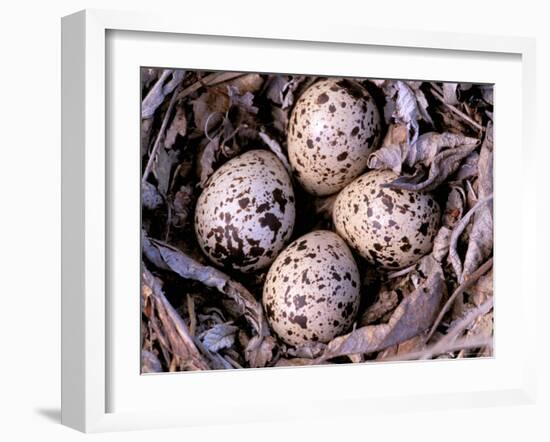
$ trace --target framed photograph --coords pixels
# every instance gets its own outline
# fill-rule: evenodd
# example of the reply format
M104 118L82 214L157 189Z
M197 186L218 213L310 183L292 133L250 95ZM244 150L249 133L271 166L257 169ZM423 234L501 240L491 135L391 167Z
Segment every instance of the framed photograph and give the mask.
M103 11L84 11L64 18L62 25L62 153L62 423L86 432L358 414L386 411L534 403L535 381L530 345L535 328L529 305L535 305L535 281L525 275L535 245L524 240L534 225L535 194L527 166L533 161L534 42L528 39L443 33L395 32L334 26L324 32L313 26L235 26L200 20L183 25L171 17Z

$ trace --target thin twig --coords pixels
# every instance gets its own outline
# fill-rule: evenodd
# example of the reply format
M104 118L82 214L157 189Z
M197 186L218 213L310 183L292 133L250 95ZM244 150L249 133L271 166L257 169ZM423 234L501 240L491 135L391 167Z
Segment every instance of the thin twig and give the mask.
M236 369L240 369L245 368L228 355L224 355L223 358L228 362Z
M247 75L246 73L224 72L220 73L215 73L211 74L182 90L178 94L178 99L182 99L196 91L202 87L208 86L212 86L228 81L235 79L242 76Z
M212 364L212 369L233 369L232 365L227 361L218 353L209 351L199 339L195 336L194 341L196 346L205 357L209 359Z
M482 132L485 130L482 126L473 120L467 115L458 109L456 107L445 102L444 98L436 89L432 87L432 92L435 97L445 106L450 110L462 118L476 128Z
M166 298L161 288L159 281L143 265L142 282L142 296L151 296L155 306L158 318L162 325L166 335L166 343L170 350L173 356L177 356L184 364L186 368L197 370L207 370L209 366L198 351L193 339L189 334L186 324L170 303Z
M150 173L160 145L160 143L163 138L166 131L169 119L177 99L178 92L180 88L179 84L172 96L167 110L164 116L161 127L158 134L154 144L150 155L144 172L142 178L142 184L146 181L149 174Z
M433 324L431 329L424 342L428 342L433 335L440 323L446 313L456 298L466 290L473 286L477 280L487 272L492 267L493 263L493 258L491 257L482 265L474 272L458 287L447 301Z
M492 347L493 344L492 339L483 338L466 338L453 341L443 348L438 348L439 342L423 350L411 352L380 359L380 361L388 362L397 361L415 360L426 359L431 359L435 356L460 350L487 347Z
M484 315L490 311L493 307L493 297L489 297L483 304L467 313L464 317L457 321L453 324L451 329L447 333L440 341L453 341L475 320L479 317Z
M438 354L443 353L443 350L453 346L452 345L456 342L456 338L474 321L479 317L488 313L493 307L493 298L491 297L477 308L471 311L453 325L452 329L436 343L431 347L431 351ZM427 351L424 357L425 360L429 355ZM492 339L489 339L489 344L492 344Z
M189 333L192 337L194 337L196 333L196 329L197 323L194 304L194 297L188 293L187 298L187 302L189 318L190 318Z
M264 336L266 325L261 303L250 293L246 287L226 274L215 268L200 263L173 246L148 237L144 233L143 237L143 248L145 256L158 267L173 271L186 279L193 279L218 290L234 301L239 314L243 314L260 336Z
M203 131L205 135L205 136L209 141L213 141L213 137L210 136L209 131L208 133L209 122L212 117L217 114L220 114L220 112L211 112L207 118L204 125L204 129ZM214 137L217 136L218 133L221 133L222 129L220 128L216 133L214 136Z
M416 264L414 264L410 266L400 270L390 273L387 274L387 279L393 279L397 277L405 275L412 271L415 268Z

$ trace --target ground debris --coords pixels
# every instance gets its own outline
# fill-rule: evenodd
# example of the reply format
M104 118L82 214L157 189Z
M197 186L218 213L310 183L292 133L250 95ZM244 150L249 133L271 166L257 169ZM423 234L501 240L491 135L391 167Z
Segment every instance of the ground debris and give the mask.
M141 373L155 373L171 371L281 367L385 361L492 356L493 322L493 87L488 85L400 80L356 79L371 93L384 120L380 146L368 158L369 169L392 169L399 177L386 187L434 194L443 212L432 251L407 268L388 271L371 266L357 256L362 282L362 302L353 326L329 342L314 342L296 348L283 343L269 328L261 301L267 269L247 275L224 270L209 263L197 243L194 221L196 200L217 169L230 159L251 149L268 149L280 159L292 178L296 195L297 221L292 239L315 229L333 229L332 210L336 195L312 197L299 188L287 155L287 134L292 109L304 90L323 77L289 74L272 74L143 68L141 78L141 149L142 261Z

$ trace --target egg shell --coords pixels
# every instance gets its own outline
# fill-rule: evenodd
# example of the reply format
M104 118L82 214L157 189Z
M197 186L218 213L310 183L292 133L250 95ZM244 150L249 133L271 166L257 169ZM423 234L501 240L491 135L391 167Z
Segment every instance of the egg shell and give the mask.
M334 232L321 230L311 232L297 239L280 254L272 265L267 275L263 291L263 304L270 327L284 342L297 347L309 342L327 342L347 330L353 322L358 310L360 299L360 282L358 269L350 250L344 241Z
M397 189L384 188L380 185L389 183L398 177L394 172L374 170L366 173L344 188L336 198L333 211L333 220L336 230L347 243L371 263L384 268L397 269L413 264L421 257L432 250L433 241L439 227L441 214L439 205L431 194Z
M295 219L295 198L289 175L280 160L271 152L264 150L252 150L230 160L215 171L208 181L197 202L195 214L195 229L198 242L202 250L212 262L220 266L245 272L255 271L268 266L283 248L291 236Z
M381 127L379 111L374 100L365 88L355 81L344 79L328 79L313 84L298 99L291 115L287 139L289 160L295 175L302 186L308 192L315 195L330 195L340 190L363 172L367 168L368 157L378 145L380 139Z

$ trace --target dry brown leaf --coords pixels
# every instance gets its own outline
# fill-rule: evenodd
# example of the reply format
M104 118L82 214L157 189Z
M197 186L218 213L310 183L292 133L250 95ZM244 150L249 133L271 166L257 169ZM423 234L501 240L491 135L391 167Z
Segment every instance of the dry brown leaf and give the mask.
M411 88L415 95L416 99L418 112L420 117L426 122L432 126L434 125L433 121L428 111L429 104L425 95L421 88L420 88L423 82L419 81L407 81L408 86Z
M453 229L457 222L462 218L464 210L465 202L466 197L464 191L461 187L457 186L452 186L447 198L447 200L442 220L443 220L443 225L449 228L449 229Z
M161 363L155 354L149 351L142 349L141 352L141 373L157 373L162 372L162 367Z
M419 163L424 165L429 166L436 162L438 155L445 151L456 149L464 146L475 147L479 146L479 141L475 138L458 135L446 132L442 133L428 132L421 135L408 152L406 159L406 163L409 167L413 167Z
M172 149L167 150L161 145L158 150L157 157L152 169L155 177L158 183L157 187L162 196L167 196L171 180L172 172L176 166L179 157L178 152Z
M287 86L289 81L289 76L285 75L270 75L266 85L266 91L265 93L268 99L269 99L274 103L281 105L283 101L283 92Z
M281 133L285 134L288 126L289 114L288 110L284 110L277 106L271 106L271 113L273 120L273 127Z
M162 325L163 331L167 341L164 345L169 344L169 351L180 360L181 364L185 369L196 370L205 370L210 368L197 349L193 340L189 334L187 327L181 318L166 298L162 290L160 281L155 277L143 266L142 279L142 298L144 298L143 305L149 304L150 297L158 319Z
M431 163L427 179L423 177L423 173L418 173L413 176L403 176L398 178L386 186L390 188L414 191L431 191L435 189L444 182L447 177L457 170L463 158L470 154L476 147L477 144L468 144L452 149L446 150L436 155Z
M463 334L465 330L471 327L474 322L491 311L493 308L493 297L489 297L483 304L478 307L472 308L466 311L464 315L452 322L446 334L435 345L443 348Z
M484 315L479 316L468 330L466 334L466 338L470 340L484 340L488 342L492 342L493 330L494 329L493 322L493 313L492 311ZM492 346L486 346L481 348L481 350L478 356L483 357L488 357L492 356Z
M434 243L432 251L432 255L437 261L441 263L448 254L449 250L450 242L452 232L447 226L442 226L434 239Z
M443 98L446 103L450 105L454 105L458 104L457 91L458 83L449 83L445 82L447 83L443 83Z
M478 170L479 154L475 151L466 157L461 165L453 177L453 181L459 182L468 179L478 176Z
M157 80L160 72L160 70L156 68L143 68L141 71L141 83L142 89L145 88L149 88L149 87L153 81Z
M478 139L447 133L428 132L419 136L415 143L409 144L402 134L408 134L406 125L392 125L384 141L384 145L369 157L369 167L376 169L390 169L399 174L404 163L411 168L420 165L431 167L428 182L411 190L427 190L438 185L457 169L462 159L473 151L478 144ZM410 187L422 178L418 177L403 177L393 183L404 183Z
M164 141L164 146L166 149L170 149L174 146L176 139L177 135L184 137L187 132L187 123L186 114L183 106L179 106L176 108L176 112L172 121L167 130L166 135Z
M389 126L381 147L369 156L368 165L369 169L390 169L399 175L401 172L402 165L407 155L409 147L408 144L408 128L406 124L400 123L396 123Z
M229 100L225 91L217 87L209 89L207 92L202 93L198 98L192 101L194 122L196 127L200 132L207 133L211 132L220 125L228 108Z
M144 207L149 210L153 210L158 209L162 205L164 201L162 197L154 185L148 182L143 182L141 190L141 202Z
M477 211L481 210L485 206L492 201L493 197L492 194L480 200L467 212L454 228L451 237L449 249L449 260L452 265L459 282L463 282L462 273L463 275L463 267L461 259L457 250L457 244L459 238L470 223L472 218Z
M291 168L287 158L280 145L277 141L269 136L264 131L259 132L259 136L262 140L277 157L281 161L288 172L291 177Z
M426 278L420 286L407 296L402 301L391 316L388 323L377 325L369 325L358 329L346 335L338 337L329 342L326 350L318 360L319 362L339 356L361 353L371 353L405 341L426 330L432 323L437 313L441 300L446 292L444 276L440 265L430 255L423 258L419 264L419 269Z
M382 351L377 355L376 359L377 361L394 360L399 360L401 356L423 351L426 347L424 343L424 337L421 335L412 338L401 343L388 348Z
M324 343L316 342L310 342L302 345L298 347L292 347L288 348L286 353L291 356L299 358L303 358L312 359L316 358L322 355L326 348L326 346Z
M177 70L165 69L155 84L151 89L143 100L141 108L141 117L144 119L152 118L156 110L162 103L167 95L173 92L176 87L181 83L185 74L185 70Z
M236 78L220 84L221 87L230 86L236 88L241 95L248 93L254 93L260 90L264 82L263 78L260 74L254 73L248 73L250 74L243 75Z
M386 81L382 87L386 96L386 105L384 109L385 120L389 124L393 122L407 125L407 144L414 144L418 136L419 129L418 120L418 113L416 97L409 85L405 82L400 80L394 81Z
M391 144L380 149L371 154L368 161L368 167L371 169L391 169L397 174L401 173L402 164L407 153L407 144Z
M270 336L265 337L255 336L249 342L245 350L245 357L250 367L257 368L265 367L273 358L273 353L276 348L276 342L274 338Z
M145 119L147 120L142 120L140 137L141 155L142 157L148 153L150 146L152 129L153 125L153 119Z
M291 80L287 84L283 91L283 99L281 105L282 109L288 109L294 104L295 100L295 94L298 90L298 89L305 84L303 83L310 84L315 81L315 77L297 76L293 76Z
M205 187L208 180L214 172L214 168L220 149L220 135L218 135L207 141L206 145L200 150L198 158L197 166L199 178L199 185L203 188Z
M399 302L399 296L395 290L381 290L378 295L378 297L375 302L365 310L359 322L360 326L369 325L378 321L397 306Z
M183 226L187 220L189 215L193 210L191 206L193 191L190 185L181 186L174 196L172 204L173 211L172 216L172 225L177 227L179 226Z
M143 250L147 258L158 267L170 270L184 278L201 282L208 287L215 288L233 300L241 315L245 317L260 336L268 335L265 329L265 321L262 306L246 288L238 282L233 280L226 274L212 267L201 264L174 247L160 241L154 240L142 235Z
M491 269L488 273L482 276L472 288L468 290L471 296L472 301L474 305L479 306L485 302L489 298L487 297L493 296L493 270Z
M326 362L319 363L312 359L304 358L280 358L275 365L275 367L295 367L306 366L311 365L326 364Z
M488 104L493 105L493 92L494 88L493 85L480 85L479 88L481 91L483 99L484 99Z
M467 252L464 261L463 270L460 279L461 282L470 274L491 254L493 247L493 209L492 200L475 213L472 229L470 233ZM493 194L493 132L492 125L490 122L486 131L486 136L481 151L479 159L478 198L483 199Z
M218 324L200 334L198 337L201 341L205 348L211 352L214 352L231 347L235 341L235 335L239 328L229 322L226 323Z
M200 131L206 133L210 133L218 128L232 107L236 108L239 115L233 117L233 123L236 128L244 122L255 124L255 119L248 116L255 115L259 109L252 104L254 97L253 93L260 89L263 79L259 74L248 74L210 87L196 99L192 101L195 126Z
M398 345L397 356L401 355L414 352L420 351L425 349L424 337L420 335L412 338L399 344Z
M254 95L250 92L241 93L237 87L231 85L226 88L228 88L229 106L232 107L236 107L243 112L254 115L258 113L258 109L253 103L254 99Z

